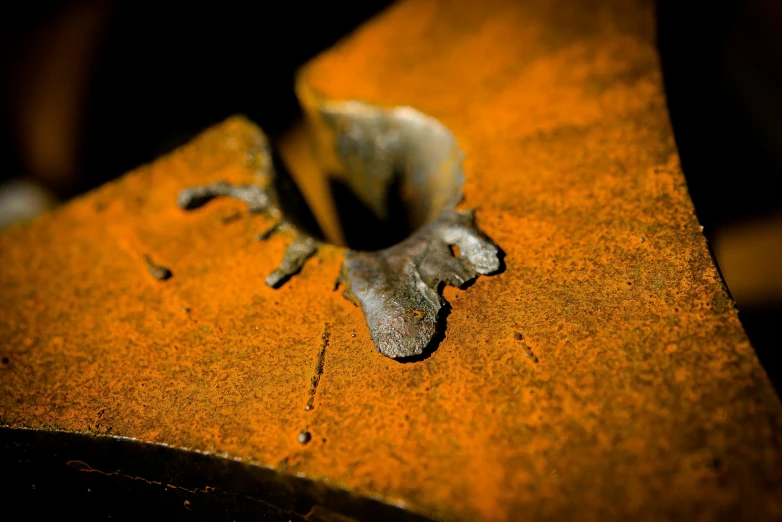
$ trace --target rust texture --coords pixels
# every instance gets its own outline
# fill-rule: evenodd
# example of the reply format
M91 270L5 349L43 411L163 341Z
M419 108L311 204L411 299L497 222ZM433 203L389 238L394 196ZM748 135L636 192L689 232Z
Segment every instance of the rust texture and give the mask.
M782 407L756 358L711 258L688 196L668 122L654 42L652 6L645 2L460 2L411 1L401 3L313 62L302 75L298 90L311 111L316 95L335 100L355 99L382 106L410 105L439 120L452 131L465 153L465 205L479 209L477 224L507 252L505 272L477 280L467 293L449 286L442 292L452 306L446 338L428 359L404 365L376 354L361 312L331 289L343 256L337 247L325 246L279 291L262 284L291 240L282 232L259 244L252 236L274 225L272 218L246 214L240 202L220 200L185 214L173 203L180 188L214 182L251 183L258 166L258 130L242 119L229 120L172 154L27 225L0 234L0 418L3 425L130 437L218 454L305 477L439 519L478 520L779 519L782 515ZM304 409L319 360L325 324L329 324L329 341L313 409ZM148 274L144 254L174 275L162 283ZM300 147L293 137L285 157Z

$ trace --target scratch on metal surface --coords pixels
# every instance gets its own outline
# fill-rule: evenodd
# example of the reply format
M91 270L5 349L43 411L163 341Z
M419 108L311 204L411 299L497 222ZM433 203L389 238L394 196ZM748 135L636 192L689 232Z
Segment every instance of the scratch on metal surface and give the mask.
M190 489L168 483L148 479L123 473L119 470L108 472L93 468L86 462L79 460L67 460L66 465L81 472L96 473L106 476L117 476L136 481L141 481L151 485L156 485L173 489L183 490L192 494L199 493L209 493L218 489L207 485L203 488L198 488Z
M329 343L330 335L328 325L327 325L321 337L322 339L322 343L317 356L314 374L313 375L310 380L311 387L310 385L308 401L305 406L305 410L309 411L314 408L314 398L322 375L324 370L326 349Z
M293 275L299 272L307 260L316 253L318 246L314 238L303 234L297 236L287 247L279 267L272 272L265 280L267 285L273 288L278 288Z
M183 491L194 495L200 493L209 494L213 492L217 492L228 495L237 496L236 494L217 487L206 485L202 488L195 488L191 489L169 483L144 478L123 473L119 470L108 472L93 468L86 462L79 460L67 460L66 465L80 472L95 473L106 476L115 476L135 481L139 481L151 485L170 489ZM242 494L238 494L242 498L268 506L278 511L290 514L295 513L295 511L284 509L258 498Z

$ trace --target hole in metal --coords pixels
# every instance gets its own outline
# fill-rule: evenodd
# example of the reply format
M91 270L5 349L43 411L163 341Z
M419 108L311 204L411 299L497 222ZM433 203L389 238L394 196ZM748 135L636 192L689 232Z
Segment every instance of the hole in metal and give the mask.
M266 279L266 284L276 289L301 270L306 261L318 251L320 241L325 239L321 227L330 229L330 235L342 236L334 242L347 247L337 284L344 286L344 296L362 308L376 349L391 358L410 361L429 356L442 338L448 307L440 292L445 284L465 289L480 275L490 275L502 270L501 251L477 226L472 211L456 210L461 197L464 174L461 167L463 155L452 133L436 120L408 107L383 109L358 102L320 103L313 118L314 143L321 169L308 181L321 185L320 193L331 199L314 200L306 198L274 152L270 157L267 142L259 140L267 154L265 163L276 166L265 170L270 175L266 185L232 185L223 181L180 191L178 203L184 209L198 208L214 197L229 196L247 203L249 210L264 212L293 226L294 239L288 244L279 266ZM319 217L315 214L315 206L334 210ZM337 220L341 226L339 234L333 234ZM272 232L259 234L262 239Z
M464 174L461 167L463 155L452 133L437 120L409 107L397 107L386 109L355 101L325 103L321 106L319 115L326 131L316 137L316 145L320 146L321 163L324 167L330 197L333 201L345 246L355 251L376 251L395 245L440 216L444 210L453 209L461 199Z

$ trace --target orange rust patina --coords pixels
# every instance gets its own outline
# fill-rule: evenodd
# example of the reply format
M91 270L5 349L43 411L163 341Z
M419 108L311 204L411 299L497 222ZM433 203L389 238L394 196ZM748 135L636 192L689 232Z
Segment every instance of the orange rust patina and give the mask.
M478 225L507 252L505 273L478 280L470 290L444 289L452 308L444 341L428 360L404 365L376 354L360 311L331 289L342 257L339 248L327 247L283 288L274 291L263 284L289 239L277 235L262 244L252 237L271 223L245 214L242 204L220 200L189 214L174 205L179 188L220 180L251 182L256 128L238 118L209 130L189 145L34 222L1 234L0 313L0 417L4 426L67 430L92 438L105 433L221 454L302 476L436 518L468 520L669 519L782 518L782 408L752 350L710 255L687 193L667 117L654 41L652 7L645 2L463 2L409 1L397 5L305 68L298 88L307 109L314 110L312 92L329 99L357 99L382 106L409 105L435 117L453 131L466 154L465 206L477 208ZM144 256L171 269L174 277L160 282L148 274ZM311 409L306 411L314 371L322 365ZM296 438L305 428L313 439L304 446ZM327 222L328 203L315 208Z

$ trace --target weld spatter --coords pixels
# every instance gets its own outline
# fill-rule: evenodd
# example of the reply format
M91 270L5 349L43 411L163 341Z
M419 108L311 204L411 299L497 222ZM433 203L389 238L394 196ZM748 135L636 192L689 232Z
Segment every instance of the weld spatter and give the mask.
M227 197L245 202L248 207L248 211L255 213L264 213L277 218L280 214L270 190L258 185L235 185L225 182L218 182L212 184L184 189L179 192L178 205L185 210L191 210L201 207L211 200L218 197ZM299 272L308 259L317 252L319 244L315 239L308 235L299 233L293 225L282 220L259 237L263 240L268 239L272 232L281 229L292 229L296 235L293 241L287 245L279 266L266 277L265 283L272 288L279 288L293 275Z
M441 327L441 315L445 302L439 292L442 283L460 288L480 275L488 275L500 269L499 248L475 226L473 212L449 209L405 240L389 248L374 252L359 252L346 249L339 282L345 286L345 297L361 307L377 351L391 358L404 359L423 354L436 337ZM221 182L210 185L185 189L179 194L179 206L187 210L200 207L211 199L222 196L242 200L254 211L270 212L274 208L273 201L262 187L248 185L238 186ZM297 231L292 225L283 223L282 227L291 229L296 236L286 249L279 267L264 280L271 288L279 288L293 275L299 272L307 260L317 252L320 243L312 237ZM458 255L454 254L452 247L458 247Z
M235 185L225 182L219 182L211 184L185 189L179 192L178 206L186 211L201 207L211 200L218 197L227 197L245 202L248 207L248 211L258 213L268 211L271 206L271 199L264 188L256 185Z
M378 351L391 358L406 358L421 355L432 343L440 327L440 315L445 303L438 290L443 283L460 288L480 274L490 274L500 269L499 251L496 245L475 226L473 213L447 209L437 220L430 223L399 244L378 252L361 252L347 251L342 267L341 281L346 287L346 297L361 307ZM454 255L451 246L459 247L458 255Z
M443 284L461 287L479 275L488 275L500 270L499 248L476 227L473 213L455 209L463 195L462 153L453 134L437 120L409 107L381 108L353 101L329 103L320 106L323 133L315 133L325 165L342 166L333 172L323 172L346 186L380 223L408 222L413 232L404 239L384 249L372 251L359 250L367 247L351 243L341 267L339 281L346 289L344 295L361 308L377 350L390 358L404 360L425 354L435 344L445 325L442 317L446 303L441 294ZM266 240L275 230L286 230L294 237L286 249L280 264L264 281L269 287L279 288L319 250L321 236L296 215L296 190L281 190L291 184L284 168L278 169L268 142L264 136L257 149L259 185L233 185L223 182L182 190L179 196L179 206L187 210L200 207L215 197L229 197L246 202L250 211L268 214L277 220L277 224L256 237ZM351 220L339 215L342 225L351 225Z
M271 273L265 280L266 284L273 288L278 288L293 275L299 272L307 260L317 252L318 244L312 237L304 235L298 235L286 248L280 266Z

